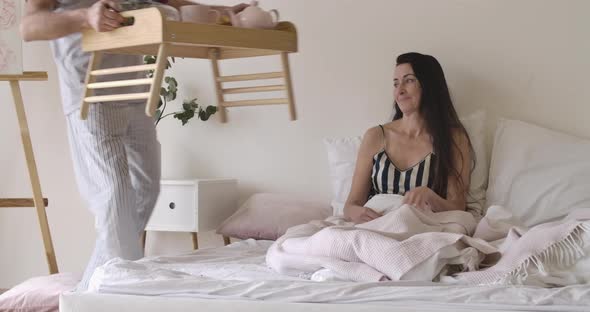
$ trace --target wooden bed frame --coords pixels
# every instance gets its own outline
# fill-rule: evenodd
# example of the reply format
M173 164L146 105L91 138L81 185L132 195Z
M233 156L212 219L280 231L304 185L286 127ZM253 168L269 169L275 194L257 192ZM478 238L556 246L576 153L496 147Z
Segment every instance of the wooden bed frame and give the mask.
M148 8L121 13L131 21L131 25L120 28L110 32L97 32L89 29L83 33L82 44L83 50L92 53L87 74L85 92L81 112L81 118L86 120L90 103L130 100L147 100L146 115L154 116L159 100L160 88L168 57L179 57L209 59L212 65L221 122L227 122L225 108L244 106L284 104L288 105L291 120L296 120L295 104L288 57L288 53L297 52L297 33L294 25L289 22L281 22L273 30L239 28L230 26L188 23L166 20L158 8ZM228 76L221 76L219 68L219 60L272 55L281 55L282 71ZM157 55L157 62L153 64L100 69L99 64L104 53L143 55ZM285 91L287 96L280 98L233 101L226 101L223 95L250 93L268 92ZM93 89L115 88L139 85L150 85L149 92L93 96ZM222 83L228 82L274 79L283 78L284 84L224 89ZM151 78L133 79L103 82L95 82L98 76L137 72L154 71Z

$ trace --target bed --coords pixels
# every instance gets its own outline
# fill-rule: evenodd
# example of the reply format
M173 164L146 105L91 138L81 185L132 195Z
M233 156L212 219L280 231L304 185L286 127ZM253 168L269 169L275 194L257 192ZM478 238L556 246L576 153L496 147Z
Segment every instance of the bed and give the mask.
M588 311L590 306L590 165L590 142L516 120L501 120L497 128L489 173L489 183L487 191L487 212L481 220L465 218L466 227L475 227L475 234L463 236L463 243L453 246L463 250L469 245L479 248L479 255L485 253L485 242L498 249L488 255L501 255L488 268L455 273L451 276L436 275L439 282L401 278L382 281L366 277L356 281L342 278L337 269L316 254L298 254L302 266L296 260L282 267L274 265L270 251L279 246L291 253L286 243L295 237L310 241L302 232L339 220L333 217L292 227L276 241L247 239L224 247L200 250L184 255L147 258L136 261L114 259L96 271L90 283L89 292L65 292L60 298L60 312L79 311L86 312L112 310L141 311L186 311L192 309L203 311L229 311L238 308L245 311L397 311ZM448 227L436 232L437 236L454 235L457 222L439 214L436 221ZM404 206L384 216L396 213L412 214L413 209ZM428 266L430 259L416 261L419 273ZM319 264L331 269L309 270L304 269ZM419 249L410 245L408 250L398 249L401 255ZM470 239L484 240L484 245L473 244ZM553 178L544 184L532 183L544 180L549 176ZM317 249L315 245L306 245L305 251ZM391 219L411 219L410 214ZM546 150L547 145L559 147L553 150ZM391 254L392 263L398 263Z
M123 261L110 265L111 269L117 268L119 272L127 271L127 276L105 282L91 292L83 293L65 293L60 299L60 312L83 311L87 312L121 310L124 306L126 311L186 311L194 309L201 311L234 311L238 303L242 311L349 311L502 311L587 311L590 301L590 287L581 285L559 288L488 286L473 287L469 286L441 286L434 283L393 282L377 283L325 282L311 282L302 278L285 277L273 272L264 264L265 251L273 242L257 240L245 240L221 248L205 249L184 255L144 259L134 263ZM202 279L186 279L180 272L201 274Z

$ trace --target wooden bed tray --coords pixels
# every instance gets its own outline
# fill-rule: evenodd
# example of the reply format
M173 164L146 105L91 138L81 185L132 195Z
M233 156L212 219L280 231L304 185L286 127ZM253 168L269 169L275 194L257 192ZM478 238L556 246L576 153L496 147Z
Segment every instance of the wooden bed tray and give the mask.
M297 52L297 33L294 25L289 22L280 22L275 29L271 30L238 28L230 26L188 23L166 20L158 8L148 8L121 13L125 17L133 19L133 24L108 32L97 32L89 29L83 33L82 44L83 50L92 53L86 78L86 86L81 112L81 118L86 120L90 103L130 100L147 100L146 115L154 116L159 100L161 84L168 57L179 57L209 59L211 61L221 121L226 123L227 119L225 108L243 106L284 104L288 105L291 120L297 119L288 58L288 53ZM221 76L219 68L219 60L270 55L281 55L282 71L228 76ZM102 69L98 67L103 53L143 55L157 55L156 64L151 64ZM286 91L285 98L232 101L226 101L223 95L230 94ZM150 85L149 93L116 94L97 96L92 95L95 89L115 88L139 85ZM123 80L103 82L95 82L98 76L147 71L154 70L152 78ZM284 78L284 84L234 88L223 88L223 82L247 81L271 79Z

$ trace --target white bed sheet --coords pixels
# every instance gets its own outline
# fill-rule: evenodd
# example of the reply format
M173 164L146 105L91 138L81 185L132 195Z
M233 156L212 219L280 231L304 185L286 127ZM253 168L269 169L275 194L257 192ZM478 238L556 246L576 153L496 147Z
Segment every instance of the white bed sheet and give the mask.
M222 299L218 300L206 300L211 304L220 304L229 300L238 300L283 307L284 303L321 303L324 308L345 304L359 308L377 305L391 310L402 306L441 311L455 311L459 309L521 311L590 311L590 285L577 285L559 288L546 288L523 286L508 287L504 286L469 286L447 285L423 282L392 282L362 283L333 281L327 282L311 282L308 276L288 277L277 274L265 265L265 252L272 242L264 241L246 240L222 248L206 249L182 256L149 258L134 262L115 260L95 273L89 293L75 293L64 295L62 300L66 306L98 298L112 300L128 307L126 302L147 300L162 303L161 310L172 311L169 307L163 308L166 304L182 305L200 302L204 299ZM92 311L92 305L88 305L88 309L78 309L69 311ZM297 311L302 306L295 304L292 311Z

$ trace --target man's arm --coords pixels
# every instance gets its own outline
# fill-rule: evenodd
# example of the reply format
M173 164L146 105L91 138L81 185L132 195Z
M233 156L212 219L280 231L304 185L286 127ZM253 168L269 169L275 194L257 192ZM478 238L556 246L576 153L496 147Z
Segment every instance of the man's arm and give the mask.
M91 27L98 31L110 31L119 27L124 20L119 14L109 9L109 7L115 7L116 3L111 0L103 0L99 1L89 8L85 8L60 12L54 12L57 2L56 0L27 0L25 13L20 26L22 36L24 41L43 40L51 40L84 30Z

